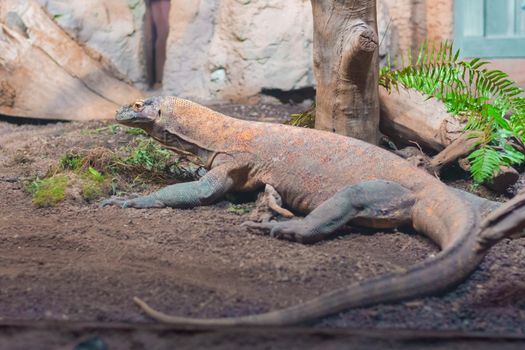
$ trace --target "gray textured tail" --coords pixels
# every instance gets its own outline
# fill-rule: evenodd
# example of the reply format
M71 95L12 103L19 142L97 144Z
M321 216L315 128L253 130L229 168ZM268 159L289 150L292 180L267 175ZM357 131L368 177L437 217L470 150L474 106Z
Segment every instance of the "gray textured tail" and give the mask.
M156 311L139 299L134 299L148 315L162 322L190 326L211 326L268 325L273 326L298 324L316 320L352 308L364 307L384 303L391 303L444 292L456 286L466 279L476 268L487 252L488 248L503 238L518 234L523 237L525 225L525 192L494 211L478 226L479 218L475 210L464 200L452 197L446 203L423 199L416 204L415 219L422 226L439 219L443 222L441 228L437 225L430 227L431 232L425 231L428 227L420 227L431 238L443 239L444 249L433 258L421 262L409 268L405 271L388 274L350 285L326 294L305 303L283 309L257 315L227 318L206 319L172 316ZM437 230L445 228L458 230L440 235ZM426 214L426 220L422 219Z

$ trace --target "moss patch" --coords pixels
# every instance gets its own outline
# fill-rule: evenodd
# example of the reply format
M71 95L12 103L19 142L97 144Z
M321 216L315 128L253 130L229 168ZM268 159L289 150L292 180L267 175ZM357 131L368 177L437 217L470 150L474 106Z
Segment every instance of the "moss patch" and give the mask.
M28 191L33 195L32 203L39 207L48 207L53 206L65 199L66 193L66 189L69 180L66 175L55 175L51 177L43 179L36 179L30 182L27 187Z

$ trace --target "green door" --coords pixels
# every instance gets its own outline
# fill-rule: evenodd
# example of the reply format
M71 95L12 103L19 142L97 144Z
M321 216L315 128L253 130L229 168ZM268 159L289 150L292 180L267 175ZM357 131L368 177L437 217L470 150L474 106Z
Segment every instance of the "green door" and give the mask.
M525 57L525 0L455 0L455 47L461 49L461 55L465 57L485 57L489 58L506 57Z

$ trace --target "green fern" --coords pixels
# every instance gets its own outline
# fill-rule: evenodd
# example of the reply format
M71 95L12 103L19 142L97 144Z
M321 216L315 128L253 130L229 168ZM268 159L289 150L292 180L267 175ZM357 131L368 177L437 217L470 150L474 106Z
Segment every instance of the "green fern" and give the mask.
M445 42L436 46L425 43L421 48L415 61L410 50L406 58L402 57L398 60L397 69L392 69L390 61L381 69L379 83L388 90L397 89L401 86L417 90L428 96L442 101L450 113L467 121L465 129L482 131L483 136L477 150L467 156L471 163L471 173L476 184L487 181L494 176L502 164L507 166L524 163L525 156L511 145L508 140L514 138L525 142L525 98L519 96L524 92L514 84L503 71L490 70L485 67L489 62L476 58L469 61L459 61L459 50L454 51L451 44Z
M467 158L470 162L471 172L472 177L475 182L480 183L484 181L493 177L497 168L502 162L502 158L499 152L492 148L485 147L483 148L479 148L470 154Z

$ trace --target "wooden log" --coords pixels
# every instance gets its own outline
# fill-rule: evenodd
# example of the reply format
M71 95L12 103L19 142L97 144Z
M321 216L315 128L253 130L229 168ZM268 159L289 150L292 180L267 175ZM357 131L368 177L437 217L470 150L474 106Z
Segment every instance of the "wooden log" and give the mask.
M428 99L420 93L414 90L408 90L401 87L390 93L381 86L379 92L381 111L381 119L380 124L382 132L397 143L412 146L416 144L427 150L438 152L430 161L428 165L424 166L431 174L438 174L444 166L460 160L459 166L469 172L469 162L464 158L473 151L482 136L480 131L464 131L464 125L447 111L443 103L435 99ZM495 192L503 192L520 178L518 172L513 168L502 166L499 171L490 182L484 184ZM516 146L520 150L521 143L515 140Z
M480 140L482 132L476 131L471 131L469 132L464 132L457 138L453 141L444 149L439 153L432 158L430 165L435 169L441 169L445 165L449 164L467 155L473 151Z
M390 93L384 88L380 86L379 90L380 112L381 110L380 128L381 132L393 139L395 142L407 145L412 145L416 143L427 150L440 152L463 134L463 125L452 115L448 113L443 103L435 99L429 99L417 91L407 89L400 87L399 90L394 90Z
M112 118L116 109L120 106L142 97L142 92L118 78L113 69L100 57L80 45L65 33L34 0L1 0L0 5L0 114L23 117L70 120L107 119Z
M478 132L464 133L464 124L447 111L443 103L435 99L429 99L418 91L401 87L391 92L380 86L379 92L381 112L380 128L383 133L399 144L412 146L416 144L430 153L439 152L432 159L429 164L432 171L438 173L441 168L469 154L479 139Z

